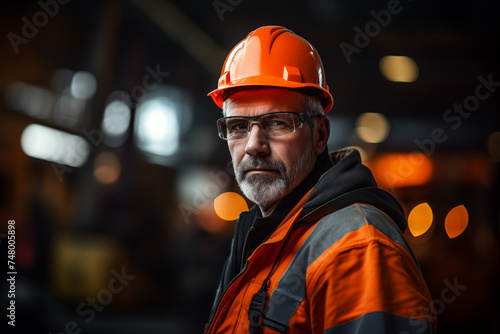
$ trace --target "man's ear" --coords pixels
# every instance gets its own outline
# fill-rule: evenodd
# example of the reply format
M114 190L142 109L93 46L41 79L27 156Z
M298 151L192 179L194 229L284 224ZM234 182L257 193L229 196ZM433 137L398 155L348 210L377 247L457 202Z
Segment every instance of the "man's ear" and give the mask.
M329 120L327 116L322 116L317 118L315 126L314 137L314 148L316 155L320 155L324 150L327 145L330 133L330 124Z

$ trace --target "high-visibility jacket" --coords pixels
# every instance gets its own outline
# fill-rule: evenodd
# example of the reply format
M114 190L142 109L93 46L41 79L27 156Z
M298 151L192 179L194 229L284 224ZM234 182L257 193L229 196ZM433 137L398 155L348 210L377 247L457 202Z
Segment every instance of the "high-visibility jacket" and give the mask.
M345 188L345 184L339 184L340 177L355 169L367 173L356 151L349 151L346 158L339 161L324 174L314 187L301 198L267 239L257 247L245 261L241 270L218 294L210 321L205 328L207 333L261 333L432 333L435 326L435 315L430 295L415 258L400 230L402 210L398 203L387 193L373 186L355 187L339 194L332 190L333 197L318 203L318 198L325 198L325 183L338 188ZM305 207L314 202L315 208L304 214Z

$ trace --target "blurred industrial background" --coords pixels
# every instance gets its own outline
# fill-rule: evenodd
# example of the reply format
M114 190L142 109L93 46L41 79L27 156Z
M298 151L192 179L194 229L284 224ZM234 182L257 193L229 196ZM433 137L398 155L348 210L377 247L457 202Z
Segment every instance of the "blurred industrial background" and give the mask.
M381 186L394 194L402 202L410 225L405 235L417 256L437 307L439 333L500 333L500 245L499 241L500 85L500 4L493 0L465 1L403 0L399 1L295 0L122 0L42 0L38 1L3 1L0 6L0 196L1 270L6 276L8 221L15 220L15 277L16 327L7 327L17 333L202 333L238 213L252 205L242 198L234 181L226 143L217 137L215 122L221 112L205 94L215 88L224 58L233 46L259 25L283 25L310 41L320 52L336 104L328 115L332 124L330 150L356 145ZM8 284L2 279L0 297L2 326L8 322Z

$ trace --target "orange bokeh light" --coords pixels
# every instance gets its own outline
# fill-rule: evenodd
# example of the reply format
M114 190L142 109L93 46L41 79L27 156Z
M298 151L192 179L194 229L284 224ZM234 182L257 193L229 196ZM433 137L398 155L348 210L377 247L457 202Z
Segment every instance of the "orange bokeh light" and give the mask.
M209 232L214 233L219 233L223 231L227 227L228 223L224 220L219 217L216 213L213 206L208 202L201 206L197 215L197 221L199 226L203 229Z
M248 206L246 202L242 196L234 192L225 192L217 197L214 201L214 207L215 211L220 218L230 221L238 219L240 213L244 211L248 211Z
M120 176L121 169L121 165L119 159L114 153L110 152L101 152L96 158L94 165L94 177L100 182L104 184L111 184L117 181Z
M432 176L434 170L432 161L428 156L422 153L412 152L414 153L387 153L375 159L371 167L372 172L380 187L385 188L397 188L401 187L422 185L429 181Z
M428 203L421 203L413 208L409 214L408 219L408 227L412 235L415 237L422 235L428 231L431 226L433 222L433 213L431 208Z
M457 237L464 232L468 225L468 221L469 219L467 210L464 205L460 205L455 207L449 211L445 219L445 229L447 234L449 238L453 238Z

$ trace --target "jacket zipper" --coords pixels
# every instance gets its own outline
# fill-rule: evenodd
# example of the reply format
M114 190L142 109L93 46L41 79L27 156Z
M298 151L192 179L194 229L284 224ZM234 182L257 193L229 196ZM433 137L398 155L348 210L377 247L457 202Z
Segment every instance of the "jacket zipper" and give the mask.
M242 256L241 263L245 263L245 266L247 261L245 254L246 256L247 251L248 241L253 234L255 229L256 228L252 225L250 229L248 231L244 242ZM264 240L263 243L265 242Z

